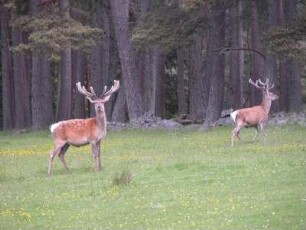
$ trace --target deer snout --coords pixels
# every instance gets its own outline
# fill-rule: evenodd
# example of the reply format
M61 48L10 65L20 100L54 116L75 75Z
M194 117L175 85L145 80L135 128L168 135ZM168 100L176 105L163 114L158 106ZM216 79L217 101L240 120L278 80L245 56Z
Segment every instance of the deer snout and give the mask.
M279 99L279 96L275 94L273 94L272 99L272 100L276 100Z
M99 111L103 111L103 106L101 105L97 105L96 109Z
M96 103L95 106L95 111L100 113L101 112L105 111L104 110L104 106L103 103Z

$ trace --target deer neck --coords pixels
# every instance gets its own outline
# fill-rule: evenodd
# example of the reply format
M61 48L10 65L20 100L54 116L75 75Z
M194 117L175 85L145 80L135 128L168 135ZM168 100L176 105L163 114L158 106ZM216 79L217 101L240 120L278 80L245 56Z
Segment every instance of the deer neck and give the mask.
M266 95L264 95L263 98L263 100L261 104L262 108L267 112L265 113L269 113L269 109L270 111L272 101L271 98L270 98Z
M96 116L97 124L100 126L98 127L105 128L106 128L107 123L106 116L105 112L99 111L100 112L96 112Z

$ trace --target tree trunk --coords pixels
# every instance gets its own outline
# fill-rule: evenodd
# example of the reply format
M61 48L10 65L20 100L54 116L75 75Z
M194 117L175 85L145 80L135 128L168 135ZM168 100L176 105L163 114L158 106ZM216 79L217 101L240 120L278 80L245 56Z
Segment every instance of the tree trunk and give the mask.
M128 120L127 108L125 95L124 86L123 87L121 86L119 91L117 95L116 101L113 109L111 121L115 122L124 123Z
M155 104L154 102L155 112L155 116L163 118L166 116L166 101L165 96L166 98L165 83L165 56L163 51L160 47L156 46L158 47L153 48L152 73L155 84L154 90L154 94L155 100L154 98Z
M72 51L72 71L73 83L81 82L83 85L85 81L86 69L86 63L85 59L84 54L78 51L74 51L73 53ZM74 99L73 101L74 107L73 117L76 118L84 118L86 117L85 108L85 100L84 95L80 94L76 89L76 85L74 84L72 86L74 94Z
M72 99L71 101L72 93L72 79L71 81L72 76L71 67L72 69L71 58L71 49L69 46L68 48L64 48L61 52L60 69L60 74L59 78L58 91L57 110L56 119L57 121L70 119L71 118L72 110ZM60 5L60 9L66 19L69 19L69 0L61 0L59 1Z
M51 73L50 68L50 64L48 60L37 52L33 52L32 63L32 125L33 129L40 129L47 128L53 121L52 95Z
M224 71L225 65L224 54L220 53L220 49L221 51L224 46L225 32L225 10L224 6L222 2L216 2L212 9L211 21L209 27L209 40L208 47L209 45L208 58L210 61L207 66L208 74L211 77L210 82L209 97L207 109L207 115L205 121L199 130L205 130L214 122L220 117L222 110L223 106L224 94Z
M90 56L90 63L89 67L90 73L89 84L90 86L94 86L96 93L98 94L102 93L104 86L107 85L107 81L105 79L106 76L103 75L103 71L104 63L109 60L104 60L103 53L103 47L102 43L99 42L94 45L91 50ZM92 21L93 27L103 29L103 43L105 43L104 38L105 40L105 32L103 28L103 19L104 15L103 8L103 1L97 1L96 4L96 9L94 13L93 14ZM94 104L91 104L90 109L90 116L95 116Z
M125 90L128 110L130 120L134 120L142 116L143 112L142 98L141 98L139 78L135 75L135 71L134 52L131 46L129 38L130 33L129 26L129 0L111 0L110 3L113 21L114 23L117 42L121 64L122 74L123 79L122 79Z
M203 49L204 51L203 44L203 36L199 34L193 34L193 42L190 48L189 67L190 71L189 90L189 111L190 115L193 120L203 120L206 115L206 110L208 102L209 86L209 79L208 75L204 73Z
M257 0L252 0L251 3L251 47L252 49L257 51L262 52L262 45L261 47L259 28L257 8ZM255 52L251 52L251 79L254 81L261 78L263 74L264 60L262 56ZM262 99L262 92L254 87L251 87L251 105L256 105L260 103Z
M141 79L142 91L143 108L145 112L154 115L155 113L155 99L154 94L155 82L153 76L153 75L155 68L155 64L153 64L153 55L155 47L150 48L146 49L146 52L143 58L143 63L144 67L142 71L143 78Z
M9 42L10 44L9 31L9 20L10 14L7 8L0 4L0 9L1 31L1 44L2 66L2 104L3 112L2 110L3 128L5 130L14 128L14 99L13 82L12 61Z
M291 59L287 61L286 65L287 69L286 73L287 79L287 86L288 86L287 90L288 96L287 100L288 106L288 111L293 112L300 111L302 108L302 99L301 78L301 69L296 60L292 59ZM291 0L289 1L287 0L285 10L286 8L286 22L293 24L294 24L297 19L297 14L298 16L297 9L297 0Z
M178 108L178 114L181 115L187 114L186 96L185 89L185 77L184 79L185 72L184 74L185 66L185 56L184 51L182 48L178 48L176 52L177 56L177 88Z
M27 128L31 126L31 121L30 100L30 89L29 76L27 76L28 71L25 69L27 68L26 63L26 57L25 53L20 53L16 52L13 54L14 76L14 81L15 103L15 128L20 129ZM23 38L22 31L18 28L13 28L13 45L16 46L23 42Z
M110 38L110 48L109 46L110 51L109 56L110 54L110 60L108 72L109 77L109 81L111 81L116 80L114 79L120 80L121 84L119 91L122 91L124 95L124 89L122 86L122 82L120 66L120 61L119 57L117 44L114 29L112 24L111 23ZM127 114L127 108L125 100L125 96L121 97L119 97L119 92L117 97L111 97L110 101L106 104L106 109L107 119L113 121L113 113L115 109L115 106L118 110L118 105L123 105L125 106L120 107L120 111L124 114L124 122L128 121ZM120 102L116 105L119 98L122 98L123 102Z
M228 90L228 94L227 98L228 98L229 107L234 109L234 110L238 109L242 107L242 83L244 68L244 50L238 50L236 51L232 50L230 54L230 70ZM243 46L242 21L242 17L240 17L242 13L242 4L240 0L236 0L234 5L230 9L230 36L232 48L242 48Z
M288 106L287 99L288 98L287 94L287 78L286 69L287 69L286 65L287 65L286 61L281 60L279 63L279 76L280 90L279 103L279 107L281 111L286 111L288 110ZM282 26L283 26L285 22L284 11L284 1L282 0L278 0L280 1L276 1L276 6L275 4L276 10L276 25L281 27Z
M115 37L113 29L113 25L111 23L111 14L108 1L101 1L103 2L101 11L102 15L100 16L102 19L102 29L103 33L102 48L102 72L100 78L103 78L104 85L108 84L112 85L114 80L118 79L117 73L113 73L113 66L117 70L119 61L117 48L114 44L115 42L113 38ZM113 109L116 101L116 97L111 97L111 99L107 102L106 106L106 110L107 120L111 120Z
M276 61L274 57L273 57L269 54L268 49L269 44L265 44L265 57L266 55L265 69L266 77L269 78L270 82L278 86L278 77L277 79L278 71L278 66ZM269 4L268 9L268 13L267 30L269 30L274 27L278 25L277 15L278 9L277 11L277 6L278 4L279 6L282 1L282 0L278 1L269 1L268 4ZM271 113L275 112L279 110L279 100L276 100L272 105L271 109Z
M37 51L33 51L32 56L32 80L31 84L32 98L31 102L32 108L32 125L33 129L42 129L48 127L53 121L52 93L51 73L50 68L50 64L48 60ZM35 0L31 0L31 10L33 13L37 13L39 9Z
M287 81L288 89L288 111L291 112L297 112L302 110L302 102L301 81L301 72L300 67L297 62L297 61L292 59L288 61L287 62L287 70L286 74L288 77Z

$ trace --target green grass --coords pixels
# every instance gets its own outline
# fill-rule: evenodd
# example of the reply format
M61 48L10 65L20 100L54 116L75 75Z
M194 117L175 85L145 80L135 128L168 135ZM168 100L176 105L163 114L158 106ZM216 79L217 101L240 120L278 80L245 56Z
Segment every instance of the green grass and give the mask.
M243 129L241 133L242 141L236 142L234 148L230 147L230 127L220 128L204 133L195 130L167 131L150 131L128 130L117 132L110 132L102 145L102 160L103 170L99 172L92 172L92 161L89 147L70 148L65 157L70 170L66 173L58 158L55 159L54 177L47 177L48 156L52 143L48 132L34 132L14 135L13 133L0 132L0 229L182 229L272 229L279 230L306 229L306 129L295 126L267 128L268 138L261 137L254 142L250 142L254 129ZM129 184L120 183L120 176L127 173L132 176Z

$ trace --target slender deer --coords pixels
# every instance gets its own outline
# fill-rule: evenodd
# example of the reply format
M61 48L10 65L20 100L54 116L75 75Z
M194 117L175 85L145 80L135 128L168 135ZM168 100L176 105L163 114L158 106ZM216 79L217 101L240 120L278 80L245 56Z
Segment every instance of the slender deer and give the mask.
M66 152L70 145L78 147L85 145L90 144L92 149L92 153L94 160L94 169L97 171L101 170L100 149L100 143L102 139L106 136L107 128L107 123L104 104L110 99L111 95L119 89L120 85L119 81L115 80L113 85L108 91L106 85L102 93L98 98L92 86L88 92L83 85L82 87L80 82L77 83L77 88L80 93L86 96L87 99L94 105L96 116L92 118L84 119L73 119L59 122L51 125L50 128L54 144L54 146L49 155L49 165L48 174L51 175L53 174L53 160L57 153L60 160L63 164L66 170L68 170L68 168L64 158Z
M272 101L278 99L278 96L270 91L274 86L274 84L270 84L268 79L263 83L260 79L253 82L250 78L248 82L257 88L262 90L263 94L263 98L261 104L253 107L241 109L235 111L230 114L231 118L235 123L235 127L232 131L231 140L231 146L235 145L234 144L234 138L237 137L240 141L239 132L242 127L256 127L256 133L252 140L253 142L261 131L264 135L263 130L265 125L268 119L268 115L270 110Z

